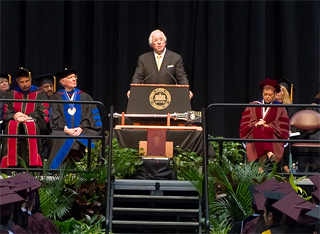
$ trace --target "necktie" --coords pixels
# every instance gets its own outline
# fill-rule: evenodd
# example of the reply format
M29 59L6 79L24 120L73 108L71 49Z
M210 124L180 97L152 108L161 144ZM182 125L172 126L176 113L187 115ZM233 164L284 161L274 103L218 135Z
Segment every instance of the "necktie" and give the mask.
M158 72L160 70L161 66L161 55L157 55L157 64Z

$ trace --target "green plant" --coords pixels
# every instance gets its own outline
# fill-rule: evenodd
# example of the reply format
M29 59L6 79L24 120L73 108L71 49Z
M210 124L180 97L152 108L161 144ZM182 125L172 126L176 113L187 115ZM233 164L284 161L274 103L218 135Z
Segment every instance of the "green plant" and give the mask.
M197 153L193 152L189 150L183 150L180 148L175 148L174 151L174 156L172 160L170 161L170 165L171 167L174 171L178 180L185 180L184 173L190 170L194 170L198 172L199 174L199 169L202 164L202 157L198 156Z
M135 149L127 148L123 148L119 147L117 140L113 137L112 144L112 173L116 179L120 179L129 178L136 173L139 169L141 164L143 163L139 156L139 151ZM95 142L95 146L92 150L91 157L91 171L99 168L103 168L106 170L108 166L108 160L103 158L100 160L103 162L99 162L99 159L101 151L101 141L97 141L99 142ZM85 157L78 162L75 162L78 170L87 170L87 166L88 154L86 154ZM108 155L109 147L108 145L106 148L106 155Z
M223 145L222 154L223 155L228 158L229 161L234 164L242 163L243 161L243 155L247 154L246 153L246 152L243 148L241 143L237 142L228 142L224 141L222 145ZM216 155L220 155L220 148L219 141L209 141L209 145L210 143L213 147L214 151ZM223 137L213 137L209 135L209 138L215 138L219 139Z
M54 220L61 219L68 214L72 207L74 201L73 194L74 196L74 191L70 189L65 186L65 180L66 174L64 170L60 170L58 174L51 177L49 182L46 175L44 175L44 182L40 188L39 187L39 192L41 208L43 215Z
M140 166L143 162L140 157L139 152L139 150L128 148L120 148L116 139L114 138L112 142L113 146L112 147L112 156L113 162L112 160L113 174L116 179L120 179L129 178L139 171ZM107 149L106 152L108 152L109 148L107 145Z
M300 181L306 178L306 176L303 176L295 180L295 179L292 173L291 173L289 178L289 182L293 188L299 195L300 196L307 200L309 200L313 197L312 196L308 196L305 190L304 190L299 186L297 185L299 181Z
M102 217L97 216L99 215L95 215L92 217L86 215L86 218L79 221L78 221L73 218L71 218L62 222L58 221L55 221L55 223L58 228L60 233L71 234L76 234L80 233L85 234L100 234L105 233L105 229L102 228L102 224L106 218Z

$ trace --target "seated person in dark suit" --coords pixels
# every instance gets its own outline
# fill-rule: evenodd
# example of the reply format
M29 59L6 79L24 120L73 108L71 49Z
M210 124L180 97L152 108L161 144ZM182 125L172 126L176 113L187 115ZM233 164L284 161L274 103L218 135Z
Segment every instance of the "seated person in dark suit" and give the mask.
M43 102L39 103L34 103L30 102L26 103L18 102L9 102L4 105L5 132L10 135L24 134L33 135L39 135L46 128L46 124L49 122L48 113L48 103ZM18 160L17 155L22 157L30 166L42 166L42 163L40 155L41 149L41 139L31 138L25 140L25 141L14 138L5 138L3 145L3 157L1 161L1 167L6 168L4 167L17 166L18 164ZM17 80L18 87L6 94L6 99L42 100L47 100L46 93L38 89L39 88L31 84L31 72L24 68L20 68L13 76ZM26 145L22 144L26 143Z
M101 128L102 124L98 110L95 105L86 105L72 103L68 104L52 103L51 107L50 122L50 127L52 131L51 135L59 135L82 136L97 136L101 134ZM84 157L85 149L88 143L88 139L53 139L49 144L51 149L48 162L50 169L57 169L66 159L69 154L75 152L80 153L79 157ZM56 73L56 76L63 88L51 96L51 100L82 101L91 101L93 100L90 95L76 88L77 84L77 72L71 69L67 69ZM91 141L92 149L94 145Z
M166 49L166 43L167 39L163 32L159 30L155 30L150 34L149 39L149 44L154 50L143 54L139 57L137 66L134 74L132 78L132 84L170 84L189 85L186 73L183 66L182 57L178 54ZM193 96L193 93L189 90L189 94L190 100ZM127 96L130 97L130 91L128 91Z
M55 81L56 79L54 75L50 73L51 74L47 74L34 77L40 89L44 91L47 95L48 99L50 99L50 98L55 91L56 83ZM47 139L41 139L42 143L42 148L41 155L43 160L46 159L46 161L49 157L49 149L47 143ZM45 128L42 134L45 135L49 135L51 132L50 125L48 122L46 130ZM49 116L50 114L50 107L49 109Z

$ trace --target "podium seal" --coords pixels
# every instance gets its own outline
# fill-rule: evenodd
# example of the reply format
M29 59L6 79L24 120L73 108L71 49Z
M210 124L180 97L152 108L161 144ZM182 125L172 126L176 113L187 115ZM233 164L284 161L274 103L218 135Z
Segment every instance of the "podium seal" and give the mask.
M163 88L156 88L151 92L149 97L149 101L152 107L158 110L162 110L167 108L170 105L171 101L171 95L168 90L167 90Z

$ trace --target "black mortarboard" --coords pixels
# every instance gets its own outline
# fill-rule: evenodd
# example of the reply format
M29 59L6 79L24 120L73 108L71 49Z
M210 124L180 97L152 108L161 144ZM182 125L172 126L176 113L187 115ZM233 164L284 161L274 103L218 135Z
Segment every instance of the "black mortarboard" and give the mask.
M71 69L64 68L66 69L61 71L60 71L55 74L55 75L58 79L59 80L64 78L72 74L78 75L77 74L77 72L75 70Z
M299 223L303 224L312 223L316 221L314 218L309 217L305 215L305 213L315 208L317 206L304 199L295 193L290 193L282 199L272 205L275 208Z
M18 67L20 68L11 76L16 79L20 77L27 77L31 78L32 71L31 71L27 69L22 67Z
M39 85L40 86L44 84L53 84L54 86L54 93L56 90L56 77L51 73L49 74L47 74L34 77L34 78Z
M292 102L293 98L293 92L295 92L297 90L291 81L290 81L285 77L282 78L278 80L279 85L284 86L287 90L290 96Z
M265 191L263 191L263 196L268 199L277 200L279 200L286 196L286 194L284 193L278 192L267 190Z
M8 74L1 73L0 79L1 78L6 78L8 81L10 85L11 83L11 76L12 75Z
M313 210L312 210L306 213L306 215L313 217L319 220L320 220L320 206L315 207Z
M8 187L0 187L0 207L1 213L0 211L1 216L5 216L10 214L13 212L14 208L14 203L16 202L23 201L24 199Z

